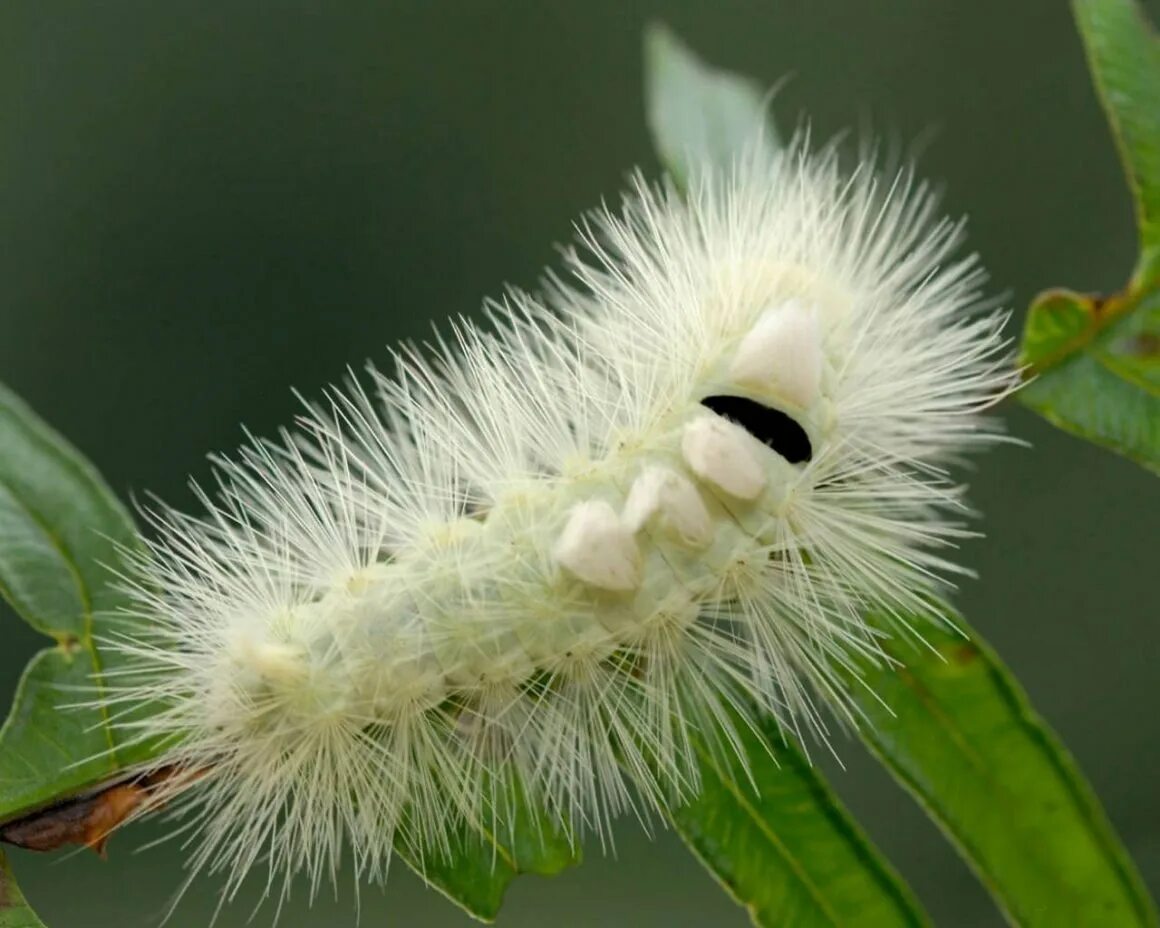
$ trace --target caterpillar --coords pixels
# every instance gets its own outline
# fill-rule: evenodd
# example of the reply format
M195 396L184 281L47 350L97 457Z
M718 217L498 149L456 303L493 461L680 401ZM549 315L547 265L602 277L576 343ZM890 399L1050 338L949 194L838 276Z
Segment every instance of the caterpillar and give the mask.
M934 194L908 170L884 171L869 161L846 173L833 146L814 152L801 136L771 157L751 150L728 170L700 170L685 191L636 178L617 209L601 208L578 223L576 239L536 293L514 290L487 305L484 324L460 320L428 346L396 349L390 374L372 368L308 403L292 428L216 460L214 489L197 489L204 513L192 516L158 504L147 510L152 536L127 575L135 607L108 642L120 666L107 697L128 736L162 744L155 768L196 772L166 779L161 798L182 814L191 871L223 873L227 898L256 865L285 893L298 873L316 889L350 852L360 877L384 878L395 844L437 855L462 822L504 825L516 788L570 836L605 832L617 814L662 811L699 790L690 735L713 731L718 750L731 750L737 715L772 714L794 738L825 741L834 722L856 718L849 682L860 662L884 660L868 609L893 617L893 633L920 638L927 601L961 571L949 551L966 535L964 490L947 468L1002 434L984 411L1016 386L1003 312L980 295L985 276L974 255L959 255L964 226L941 216Z

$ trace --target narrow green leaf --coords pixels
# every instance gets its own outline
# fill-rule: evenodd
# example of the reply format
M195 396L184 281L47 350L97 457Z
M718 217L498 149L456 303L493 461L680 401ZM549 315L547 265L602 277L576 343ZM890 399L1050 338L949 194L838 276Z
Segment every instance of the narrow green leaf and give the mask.
M1137 287L1155 283L1160 270L1160 41L1136 0L1074 0L1075 15L1083 39L1094 81L1115 138L1135 200L1141 251L1135 281Z
M766 95L759 86L745 78L709 67L663 25L653 24L645 32L645 90L647 119L661 161L680 184L687 185L692 170L711 166L728 169L734 159L750 145L761 145L772 153L777 143L775 130L767 118Z
M580 851L520 795L509 799L510 823L505 834L499 834L481 827L464 826L445 853L438 853L420 860L404 843L397 844L397 851L407 864L425 881L478 920L490 923L497 917L509 884L520 874L555 875L580 862Z
M1063 429L1110 448L1155 471L1160 471L1160 291L1100 299L1063 290L1053 290L1040 295L1029 310L1020 359L1036 376L1018 395L1023 403Z
M756 733L737 720L736 729L741 736L745 765L724 751L697 743L703 787L696 799L670 813L670 819L681 837L729 893L748 910L755 925L766 926L922 926L930 921L908 888L866 838L819 775L797 749L784 742L775 722L767 719Z
M45 928L44 924L31 909L20 890L5 855L0 850L0 928Z
M860 701L868 723L859 732L870 748L931 815L960 850L1013 923L1023 926L1156 926L1158 917L1140 878L1090 788L1068 754L1031 707L1026 696L987 644L955 615L954 624L968 632L971 640L924 625L923 635L936 653L906 646L896 637L886 642L886 650L904 669L866 668L865 681L882 702L867 696Z
M131 519L91 465L8 389L0 387L0 586L0 592L30 625L57 642L34 657L22 677L9 717L0 729L0 821L4 821L100 782L142 757L143 748L120 750L104 710L62 710L62 706L98 696L103 662L93 638L99 627L107 627L123 602L108 566L119 563L118 544L132 546L136 537Z

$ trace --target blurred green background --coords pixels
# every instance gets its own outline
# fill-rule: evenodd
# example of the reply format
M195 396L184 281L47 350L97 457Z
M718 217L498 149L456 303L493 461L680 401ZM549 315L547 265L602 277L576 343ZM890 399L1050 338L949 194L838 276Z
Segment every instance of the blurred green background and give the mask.
M206 475L205 452L238 444L241 424L267 434L296 413L291 385L310 395L400 338L423 338L434 320L473 311L507 281L531 287L580 212L617 193L632 166L657 173L642 114L640 37L645 21L663 18L710 60L770 83L792 74L775 105L784 127L808 110L818 136L867 125L920 154L922 172L945 185L948 210L970 215L971 243L991 270L994 290L1020 311L1038 288L1114 289L1125 279L1134 253L1130 204L1063 0L857 0L754 2L342 2L8 0L0 9L0 375L93 459L116 490L189 503L186 474ZM1009 428L1034 448L1003 448L980 460L971 480L988 538L969 544L963 557L982 574L956 600L1005 657L1085 769L1154 890L1160 890L1160 702L1157 683L1160 483L1136 466L1058 433L1012 405ZM614 858L591 846L585 865L552 881L526 877L512 888L500 925L743 926L747 921L669 833L651 840L623 821ZM14 855L14 866L49 927L156 925L181 878L178 847L129 853L157 831L139 827L114 839L111 857ZM966 868L913 804L851 740L838 746L848 768L829 770L834 783L943 926L993 926L1001 920ZM398 866L388 890L363 889L361 925L469 925L468 919ZM283 928L355 924L353 892L306 907L304 893L281 915ZM0 644L0 706L38 640L6 613ZM213 884L197 882L169 924L204 926L215 904ZM245 924L255 895L221 913L221 928Z

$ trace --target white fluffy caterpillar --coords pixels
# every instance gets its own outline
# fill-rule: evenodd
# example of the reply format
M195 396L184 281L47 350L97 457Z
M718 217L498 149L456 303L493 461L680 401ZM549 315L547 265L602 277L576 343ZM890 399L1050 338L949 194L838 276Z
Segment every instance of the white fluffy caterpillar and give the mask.
M863 613L913 614L953 567L942 554L960 535L961 491L942 466L997 434L978 414L1016 382L1001 332L1005 317L978 302L982 275L972 258L954 259L961 227L936 218L932 196L905 173L884 186L869 166L847 178L832 151L811 156L799 141L771 161L754 157L684 196L638 184L619 214L596 214L543 297L515 294L489 311L494 332L463 323L430 356L405 351L392 378L371 371L375 389L337 389L278 444L257 441L220 467L219 488L201 518L164 510L134 587L139 613L114 645L128 663L113 698L132 710L134 733L170 744L157 764L196 771L197 779L168 781L195 843L191 869L227 872L227 896L263 857L278 891L301 869L313 885L334 874L348 846L360 873L381 877L400 838L422 856L442 852L448 832L464 821L504 821L506 789L514 782L568 832L605 829L610 815L674 804L698 789L689 732L714 730L729 749L724 704L755 705L794 731L826 732L815 698L849 712L840 667L878 647Z

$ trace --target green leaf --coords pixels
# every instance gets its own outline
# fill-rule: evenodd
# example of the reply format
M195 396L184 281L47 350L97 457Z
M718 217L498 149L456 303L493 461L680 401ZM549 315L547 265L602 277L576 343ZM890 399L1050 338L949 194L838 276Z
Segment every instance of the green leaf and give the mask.
M453 840L447 853L438 853L422 860L401 842L395 846L408 865L425 881L478 920L490 923L498 916L508 886L519 874L555 875L580 862L579 850L541 814L532 808L521 795L510 797L511 824L505 834L499 834L483 827L464 826Z
M1160 42L1135 0L1075 0L1075 12L1096 87L1114 135L1133 194L1137 216L1140 253L1133 277L1124 293L1104 299L1064 290L1050 290L1036 298L1029 310L1020 360L1035 377L1019 394L1021 401L1061 428L1112 449L1160 473L1160 296L1156 290L1160 285Z
M1105 299L1055 289L1039 296L1029 311L1020 360L1038 375L1019 392L1020 401L1063 429L1110 448L1154 471L1160 471L1160 291Z
M767 116L767 94L756 84L742 77L709 67L663 25L653 24L648 27L645 36L645 91L647 118L661 161L680 184L687 185L694 170L707 167L729 168L735 158L750 145L758 145L772 153L777 144L776 133Z
M696 745L702 780L701 792L691 802L670 812L669 818L686 843L736 901L747 908L755 925L772 926L922 926L930 921L913 895L859 829L829 788L798 750L785 742L776 724L767 718L754 733L738 718L735 722L746 764L701 741Z
M1023 926L1156 926L1157 914L1139 876L1088 785L1070 757L1030 706L1026 696L988 645L959 618L948 616L970 639L924 624L923 635L935 653L908 646L896 637L885 642L886 652L903 666L898 669L866 667L864 681L882 702L867 695L859 701L868 723L859 730L863 740L936 821L969 862L1013 923Z
M104 709L63 709L66 705L98 698L103 664L93 635L109 626L125 595L115 588L111 569L121 561L117 545L134 546L136 535L130 518L92 466L5 387L0 389L0 586L0 592L32 627L51 637L57 644L33 657L17 689L11 714L0 730L0 821L8 820L103 781L142 757L144 746L127 751L117 743Z
M45 928L44 924L31 909L20 890L5 855L0 850L0 928Z
M1152 26L1135 0L1075 0L1074 9L1097 91L1113 132L1135 200L1141 251L1135 281L1137 287L1154 283L1160 270L1160 45Z

